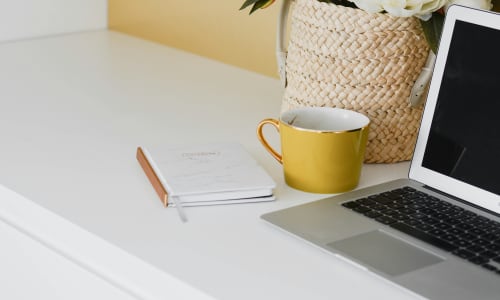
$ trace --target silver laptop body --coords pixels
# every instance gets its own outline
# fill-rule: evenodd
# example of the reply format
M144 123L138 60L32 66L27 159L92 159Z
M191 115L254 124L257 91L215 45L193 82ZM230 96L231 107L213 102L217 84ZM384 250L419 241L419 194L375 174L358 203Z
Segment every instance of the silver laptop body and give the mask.
M500 15L459 6L452 6L447 13L418 139L408 178L354 191L263 215L262 219L294 235L352 262L356 265L429 299L500 299L500 265L493 258L500 258L500 230L495 229L500 221L500 115L500 62L496 62L500 51ZM419 201L397 207L398 215L394 214L394 209L379 209L373 213L371 207L387 203L374 201L380 194L389 196L388 191L404 191L444 201L440 206L451 214L460 211L458 221L426 207L422 209ZM432 219L432 230L410 231L406 223L414 222L413 217ZM399 214L404 209L409 209L409 216ZM482 244L470 246L470 239ZM475 253L467 247L482 248ZM474 224L457 223L468 220ZM448 228L443 232L439 227Z

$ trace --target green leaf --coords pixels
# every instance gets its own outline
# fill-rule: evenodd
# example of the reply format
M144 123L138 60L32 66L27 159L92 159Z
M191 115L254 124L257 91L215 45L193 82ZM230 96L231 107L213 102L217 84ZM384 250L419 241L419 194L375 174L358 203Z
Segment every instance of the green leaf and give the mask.
M431 18L427 21L420 21L422 26L423 31L427 41L431 49L435 54L437 51L442 30L444 21L444 15L440 14L441 13L434 12Z
M240 8L240 10L242 10L251 5L259 1L260 0L246 0Z
M256 2L251 9L250 14L251 14L262 7L270 1L271 0L257 0Z
M249 14L251 14L257 10L265 6L265 5L273 2L273 0L246 0L241 7L240 10L242 10L253 4Z
M500 0L492 0L492 2L493 6L492 11L499 12L500 10Z

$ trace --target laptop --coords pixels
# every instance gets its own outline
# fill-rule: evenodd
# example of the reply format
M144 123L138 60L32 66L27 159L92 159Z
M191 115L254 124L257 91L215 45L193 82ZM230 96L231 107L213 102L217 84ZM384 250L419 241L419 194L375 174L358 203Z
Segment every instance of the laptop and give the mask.
M500 14L458 6L452 6L448 10L408 178L393 181L262 215L262 219L298 237L324 249L421 296L432 299L500 299L500 56Z

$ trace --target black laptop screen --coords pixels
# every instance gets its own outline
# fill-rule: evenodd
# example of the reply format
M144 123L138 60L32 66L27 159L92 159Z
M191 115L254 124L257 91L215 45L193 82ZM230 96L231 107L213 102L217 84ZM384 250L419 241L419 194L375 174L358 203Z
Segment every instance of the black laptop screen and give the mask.
M457 21L454 29L429 136L422 163L424 167L500 195L500 31L485 27L461 21Z

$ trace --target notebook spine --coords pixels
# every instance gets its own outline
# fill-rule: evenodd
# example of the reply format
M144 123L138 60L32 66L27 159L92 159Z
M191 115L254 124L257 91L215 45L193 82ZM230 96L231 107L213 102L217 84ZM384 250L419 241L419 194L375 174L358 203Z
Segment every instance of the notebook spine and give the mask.
M139 163L146 175L156 192L165 207L168 206L168 193L164 186L163 186L146 155L145 156L144 150L139 146L137 149L136 157Z

